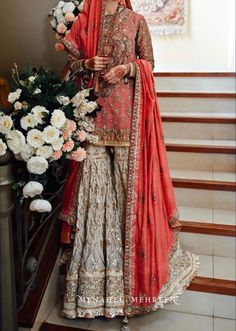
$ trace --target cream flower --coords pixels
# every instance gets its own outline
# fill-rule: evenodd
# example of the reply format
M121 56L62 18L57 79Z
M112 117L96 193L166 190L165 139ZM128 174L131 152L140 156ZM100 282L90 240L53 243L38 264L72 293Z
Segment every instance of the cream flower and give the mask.
M11 130L7 135L7 144L10 150L15 154L16 154L20 153L23 148L24 148L25 144L25 138L23 134L20 131L16 130Z
M61 105L65 106L69 104L70 102L70 101L69 97L62 96L58 96L57 99L57 100Z
M42 132L37 129L33 129L29 131L27 135L27 140L28 144L35 148L37 148L41 147L44 143L44 137Z
M14 92L9 93L8 97L8 101L13 104L15 101L19 99L22 91L21 89L18 89Z
M30 83L34 82L35 78L36 80L36 76L31 76L28 78L29 82L32 82Z
M63 14L64 12L65 14L69 12L73 12L75 8L75 5L71 2L67 2L64 6L62 10L63 10Z
M1 156L5 155L7 150L7 146L0 137L0 156Z
M51 146L49 146L45 145L37 149L36 154L36 155L44 157L46 159L50 158L52 156L53 152L53 150Z
M83 95L84 95L85 99L86 98L89 96L91 89L84 89L79 92L79 93Z
M34 156L28 160L27 163L27 168L29 172L35 174L40 175L44 173L45 173L48 168L49 165L47 160L44 157L40 156Z
M34 92L33 94L36 95L41 93L41 89L37 88Z
M23 104L18 101L16 103L15 101L14 108L16 110L21 110L23 108Z
M46 143L51 144L55 143L59 138L60 134L60 131L56 128L52 126L48 126L44 129L43 134L43 136Z
M33 155L35 151L35 149L31 146L29 144L25 144L23 148L20 153L21 158L25 161L29 161L27 160L30 159Z
M29 128L34 128L37 123L36 123L34 115L30 114L27 115L21 118L20 122L21 126L24 130L27 130Z
M64 139L62 137L58 139L53 143L52 142L52 147L54 151L58 151L61 150L64 143Z
M41 183L34 181L30 181L24 186L23 190L23 194L25 198L29 198L30 197L32 198L42 193L44 188L43 189L43 185Z
M52 206L50 202L46 200L42 199L37 199L33 201L32 201L30 205L30 211L34 211L42 213L47 212L51 212L52 210Z
M0 133L6 134L11 130L13 123L11 116L5 115L0 117Z
M34 116L37 123L38 124L43 124L43 119L46 113L47 115L49 112L45 107L41 106L35 106L31 111L31 112Z
M80 93L78 93L72 98L72 102L74 107L80 107L81 104L85 101L85 97L84 93L78 92Z
M80 107L80 112L85 113L90 113L94 111L97 107L97 103L92 101L88 102L83 102L81 106Z
M63 127L62 126L66 123L66 118L64 112L59 109L57 109L53 111L51 118L51 124L55 127L59 129Z

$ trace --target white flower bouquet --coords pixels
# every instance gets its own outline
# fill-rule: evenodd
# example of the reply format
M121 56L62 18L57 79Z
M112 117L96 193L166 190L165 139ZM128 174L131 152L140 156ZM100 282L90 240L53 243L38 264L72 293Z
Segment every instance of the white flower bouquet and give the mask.
M79 1L74 0L68 1L69 0L65 1L59 1L59 2L56 7L55 7L49 12L50 22L51 26L55 34L57 40L60 40L71 28L74 21L78 15L82 10L83 6L83 0L77 0ZM62 43L58 42L57 44L56 42L55 49L58 51L64 51L64 47Z
M81 162L86 158L86 141L91 142L96 142L99 138L93 134L94 129L93 118L100 109L96 101L96 97L91 89L79 91L76 83L70 81L62 82L58 79L54 72L42 68L38 71L35 69L29 69L20 77L16 65L13 71L13 77L17 86L16 90L8 95L8 100L12 105L12 110L7 113L0 112L0 156L3 156L9 150L13 153L17 160L26 162L26 168L29 174L30 182L24 181L23 196L26 198L40 197L43 191L42 185L40 182L40 176L45 174L51 163L60 159L68 159ZM32 202L31 210L36 210L39 205L38 211L49 211L50 209L47 204L39 199L36 204ZM42 208L40 201L44 203Z

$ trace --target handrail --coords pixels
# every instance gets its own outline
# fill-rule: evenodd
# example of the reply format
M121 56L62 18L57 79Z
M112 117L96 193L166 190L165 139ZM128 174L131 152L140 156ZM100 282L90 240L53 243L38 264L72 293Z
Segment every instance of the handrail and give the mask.
M0 271L1 269L0 278L0 330L15 331L17 330L16 312L15 279L13 249L12 234L11 213L13 206L12 192L11 187L14 182L11 159L11 154L8 153L0 158Z

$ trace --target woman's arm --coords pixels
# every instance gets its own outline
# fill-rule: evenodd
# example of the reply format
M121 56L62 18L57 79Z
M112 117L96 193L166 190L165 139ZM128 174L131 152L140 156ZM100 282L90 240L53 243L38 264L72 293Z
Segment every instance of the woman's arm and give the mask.
M144 17L142 17L139 22L138 30L136 40L136 53L139 59L147 60L151 65L153 70L155 66L153 49L151 37L148 25ZM131 75L134 73L132 72L129 74ZM132 70L135 71L135 69Z

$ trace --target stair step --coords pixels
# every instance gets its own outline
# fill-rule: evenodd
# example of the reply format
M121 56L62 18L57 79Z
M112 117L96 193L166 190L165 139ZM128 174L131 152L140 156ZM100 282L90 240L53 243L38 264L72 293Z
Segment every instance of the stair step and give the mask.
M75 327L76 328L62 325L58 325L45 322L45 323L41 324L43 325L41 326L39 331L86 331L89 329L83 329Z
M219 224L214 224L199 222L186 221L180 220L180 221L182 225L182 230L183 232L194 233L217 235L225 236L236 237L236 227L231 225Z
M236 161L235 154L208 153L196 153L192 152L174 151L168 151L168 160L170 169L178 169L183 170L187 169L189 170L208 171L212 171L234 173L236 169Z
M186 139L170 138L166 138L165 141L166 143L166 147L167 151L191 153L210 153L231 154L235 154L236 152L236 145L234 140L224 140L202 139Z
M205 234L195 233L191 233L180 231L180 243L182 248L191 252L193 252L199 255L203 255L218 256L229 258L235 258L236 250L236 242L235 237L219 235Z
M195 91L207 91L205 90L218 91L235 91L235 76L230 76L228 73L224 75L220 73L217 75L197 75L195 72L195 75L188 74L179 75L176 73L173 75L169 75L163 74L155 74L155 83L157 91L164 91L168 90L175 91L181 90L186 91L186 90Z
M162 91L156 93L158 98L207 98L226 99L235 99L236 97L236 93L230 92L206 92L186 91L174 91L176 92L170 91Z
M149 331L153 330L164 331L172 331L174 326L174 331L184 331L189 330L189 326L191 325L191 331L197 331L201 330L208 331L221 331L223 326L225 331L234 331L234 321L229 319L213 317L213 314L208 314L211 316L206 316L205 314L187 313L180 311L172 311L164 309L159 309L158 311L148 314L142 314L129 318L129 326L132 331ZM111 331L119 331L123 317L110 318L110 319L98 317L93 319L89 322L89 326L82 328L82 330ZM74 331L70 325L74 325L72 320L67 320L67 326L64 326L64 331ZM81 330L81 319L76 320L77 325L80 329L76 330ZM174 310L175 307L180 308L176 304L171 304ZM59 323L55 317L54 319L54 325ZM51 329L43 330L42 331L54 331ZM183 295L187 296L187 292ZM210 311L209 306L207 311ZM191 304L189 308L193 307ZM54 330L58 331L58 329Z
M195 140L201 139L212 140L235 141L236 135L235 124L208 123L194 123L196 122L188 123L184 123L180 122L163 122L164 135L169 139L197 139Z
M181 77L179 78L188 77L193 77L197 78L212 77L217 78L221 77L234 78L236 77L236 73L234 72L154 72L154 77Z
M170 113L179 113L181 112L184 116L190 113L203 113L201 114L207 113L207 114L211 113L216 115L224 113L228 114L231 113L235 117L235 112L236 100L227 98L197 98L191 97L193 98L187 97L175 97L162 97L158 98L160 109L161 114Z
M171 169L172 180L174 187L185 188L193 188L198 189L213 190L228 191L235 192L236 190L235 174L233 173L222 172L208 171L188 170L176 169Z
M192 290L202 292L212 293L221 294L232 296L236 296L236 282L222 279L218 279L203 277L195 277L195 278L188 288L188 290Z
M233 210L228 210L209 208L190 207L186 206L178 206L179 211L181 220L185 221L198 222L209 224L233 226L236 226L235 211Z
M208 113L190 113L184 114L180 112L175 112L171 113L163 113L162 116L162 121L165 122L171 122L192 123L204 123L225 124L235 124L236 122L236 117L229 113L230 114L218 113L220 114Z

